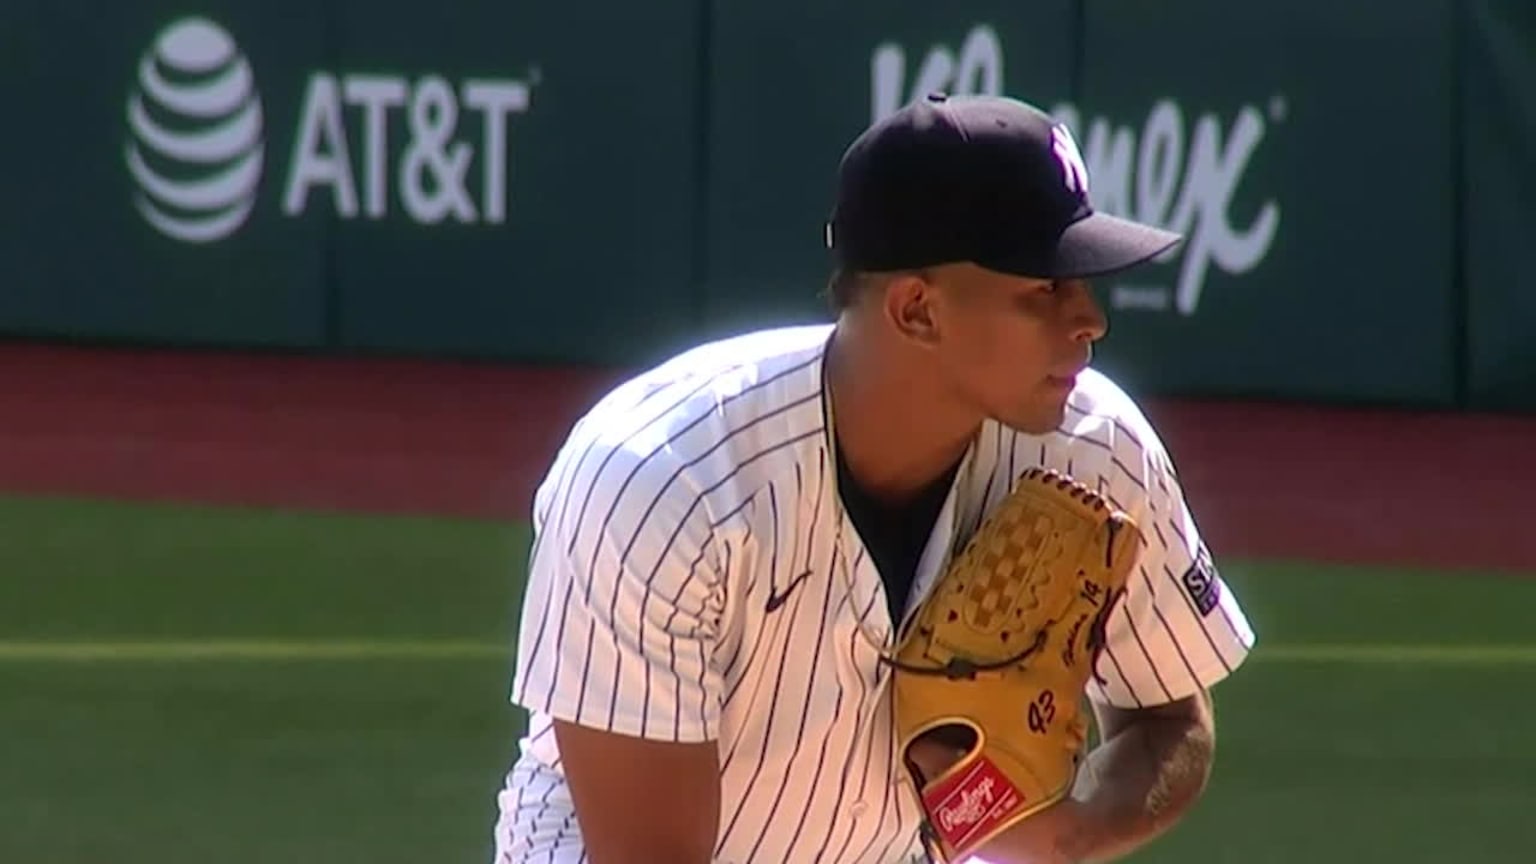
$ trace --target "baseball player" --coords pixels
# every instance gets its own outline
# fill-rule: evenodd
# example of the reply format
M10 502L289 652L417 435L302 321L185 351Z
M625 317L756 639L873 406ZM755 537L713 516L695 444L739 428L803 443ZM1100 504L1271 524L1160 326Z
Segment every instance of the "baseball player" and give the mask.
M530 710L530 727L498 798L495 862L888 864L936 859L1043 864L1116 860L1172 827L1201 794L1211 766L1215 730L1208 690L1244 662L1255 635L1212 561L1164 446L1132 399L1088 362L1107 325L1087 279L1140 265L1172 247L1180 237L1091 209L1085 168L1068 129L1041 111L1014 99L931 95L868 128L844 154L826 239L838 266L829 287L835 323L758 331L693 348L615 388L576 423L535 496L533 545L511 699ZM979 546L1028 549L1032 566L964 550ZM991 660L953 647L985 641L1002 652Z

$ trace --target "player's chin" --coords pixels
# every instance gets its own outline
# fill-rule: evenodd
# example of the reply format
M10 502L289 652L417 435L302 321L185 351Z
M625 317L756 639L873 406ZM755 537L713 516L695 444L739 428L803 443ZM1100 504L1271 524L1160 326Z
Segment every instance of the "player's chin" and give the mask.
M1006 425L1022 433L1030 435L1046 435L1061 429L1066 417L1066 397L1056 398L1038 398L1010 412L1008 416L1004 416L997 418Z

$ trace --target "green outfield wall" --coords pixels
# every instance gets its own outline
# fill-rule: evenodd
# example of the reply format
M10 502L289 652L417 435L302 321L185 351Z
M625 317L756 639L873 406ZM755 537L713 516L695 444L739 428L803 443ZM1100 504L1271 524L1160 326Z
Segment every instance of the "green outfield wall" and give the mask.
M824 319L822 226L841 149L870 121L931 90L1012 94L1058 112L1078 134L1100 208L1183 231L1189 240L1163 261L1099 286L1113 324L1100 363L1143 393L1536 411L1536 278L1520 257L1536 238L1536 12L1522 0L1321 0L1259 5L1190 0L1151 5L1092 0L969 3L960 11L914 0L727 4L697 0L515 4L470 0L450 8L401 0L97 4L63 0L0 6L0 67L8 94L0 156L13 178L0 220L0 333L29 338L481 357L531 364L646 363L690 340L763 325Z

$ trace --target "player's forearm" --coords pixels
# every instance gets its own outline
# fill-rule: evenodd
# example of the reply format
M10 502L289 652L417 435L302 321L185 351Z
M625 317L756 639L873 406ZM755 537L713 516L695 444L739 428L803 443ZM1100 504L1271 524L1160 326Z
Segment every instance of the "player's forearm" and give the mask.
M1088 755L1070 799L1017 825L990 841L978 854L992 864L1094 864L1117 861L1168 830L1181 819L1206 788L1214 753L1214 730L1208 703L1202 698L1192 710L1175 713L1146 712L1108 731L1105 740Z
M1066 861L1083 864L1118 860L1171 828L1201 796L1208 778L1214 753L1214 733L1204 712L1199 718L1165 718L1153 716L1131 723L1095 749L1086 762L1074 798L1079 803L1079 824L1062 839Z

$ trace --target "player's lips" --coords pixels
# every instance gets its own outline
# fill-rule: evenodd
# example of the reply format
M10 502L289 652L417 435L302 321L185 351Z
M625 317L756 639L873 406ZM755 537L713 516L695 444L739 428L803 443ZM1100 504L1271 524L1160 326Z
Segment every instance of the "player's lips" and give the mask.
M1079 375L1086 366L1079 366L1066 371L1066 374L1052 374L1047 376L1047 382L1054 387L1066 389L1071 389L1076 386L1077 380Z

